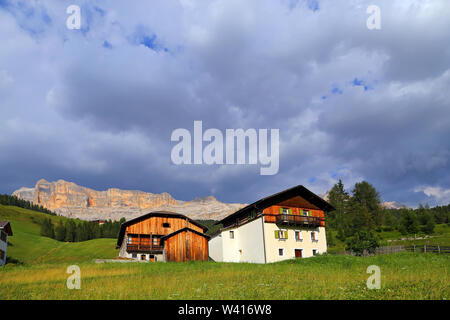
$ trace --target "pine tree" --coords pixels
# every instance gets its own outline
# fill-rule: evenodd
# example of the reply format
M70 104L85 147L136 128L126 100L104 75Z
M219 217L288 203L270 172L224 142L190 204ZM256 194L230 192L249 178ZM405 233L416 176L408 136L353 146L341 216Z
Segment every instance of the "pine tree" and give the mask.
M328 214L329 219L327 221L330 227L338 229L345 230L347 225L346 216L348 209L349 194L345 191L344 186L341 179L339 179L338 183L335 184L329 192L329 203L334 206L336 210Z
M74 242L76 239L76 226L75 222L71 219L69 219L66 223L65 228L66 230L65 241L70 242Z
M365 181L359 182L361 183L356 183L352 192L352 200L359 204L362 211L364 221L364 225L370 229L374 229L374 227L383 225L383 218L380 205L381 201L380 196L376 189L369 183Z
M66 231L65 227L62 222L61 219L55 229L55 239L58 241L65 241L66 235Z
M417 217L413 210L405 209L401 209L401 216L402 214L400 231L404 234L415 234L417 233L419 229L419 225Z
M41 232L40 232L42 236L53 238L55 237L54 230L52 222L50 218L46 218L42 221L41 228Z

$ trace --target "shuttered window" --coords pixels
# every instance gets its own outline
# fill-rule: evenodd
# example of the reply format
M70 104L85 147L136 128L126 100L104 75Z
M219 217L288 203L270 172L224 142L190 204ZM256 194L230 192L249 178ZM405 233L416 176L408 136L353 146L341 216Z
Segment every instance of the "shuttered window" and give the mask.
M301 231L295 231L295 240L298 241L302 240L302 235Z
M282 230L276 230L274 231L275 235L275 239L288 239L288 231Z
M282 214L292 214L292 209L290 208L284 208L280 207L279 209L279 213Z
M305 210L301 209L300 212L301 215L306 216L310 216L312 215L310 210Z

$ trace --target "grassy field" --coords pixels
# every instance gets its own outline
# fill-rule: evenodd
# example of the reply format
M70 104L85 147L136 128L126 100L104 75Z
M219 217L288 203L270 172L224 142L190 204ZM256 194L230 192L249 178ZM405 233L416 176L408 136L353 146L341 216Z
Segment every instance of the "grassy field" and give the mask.
M92 261L97 258L112 258L116 256L115 239L99 239L76 243L64 243L40 236L38 221L48 215L13 207L0 206L0 219L11 220L14 236L9 239L12 245L8 249L8 255L14 262L0 268L0 299L272 299L446 299L450 297L449 278L450 256L446 255L404 253L366 257L327 255L266 265L203 262L181 263L114 263L96 264ZM67 266L77 264L81 270L81 290L70 290L66 288ZM369 276L366 271L369 265L378 265L381 270L381 290L367 290L366 283ZM63 217L51 217L56 221Z
M232 264L208 262L176 263L128 263L124 264L116 263L96 264L83 262L79 264L81 271L81 290L69 290L66 286L66 272L67 264L41 264L18 266L8 265L0 271L0 299L446 299L450 298L449 277L450 256L445 255L400 253L361 258L350 256L323 256L306 259L285 261L280 263L263 265L245 264ZM381 270L381 290L367 290L366 281L369 276L366 272L368 265L378 265Z

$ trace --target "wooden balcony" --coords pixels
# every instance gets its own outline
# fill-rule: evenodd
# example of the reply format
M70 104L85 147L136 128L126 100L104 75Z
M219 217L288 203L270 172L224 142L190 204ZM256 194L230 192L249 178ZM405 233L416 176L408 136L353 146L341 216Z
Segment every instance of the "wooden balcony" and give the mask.
M311 227L317 227L322 225L325 220L324 218L320 217L305 216L286 214L279 214L281 215L276 215L276 223L279 224L298 226Z
M127 251L132 252L162 252L164 248L164 246L160 245L154 245L146 243L142 244L143 243L136 243L138 244L133 243L131 244L127 244Z

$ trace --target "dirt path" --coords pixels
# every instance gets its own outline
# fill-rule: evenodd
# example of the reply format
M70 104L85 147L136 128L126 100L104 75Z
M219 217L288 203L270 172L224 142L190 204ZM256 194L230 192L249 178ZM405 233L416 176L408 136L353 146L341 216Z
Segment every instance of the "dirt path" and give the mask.
M31 262L33 264L38 262L42 259L52 254L64 246L65 246L69 243L68 242L64 242L64 243L57 247L51 250L45 254L37 258Z

